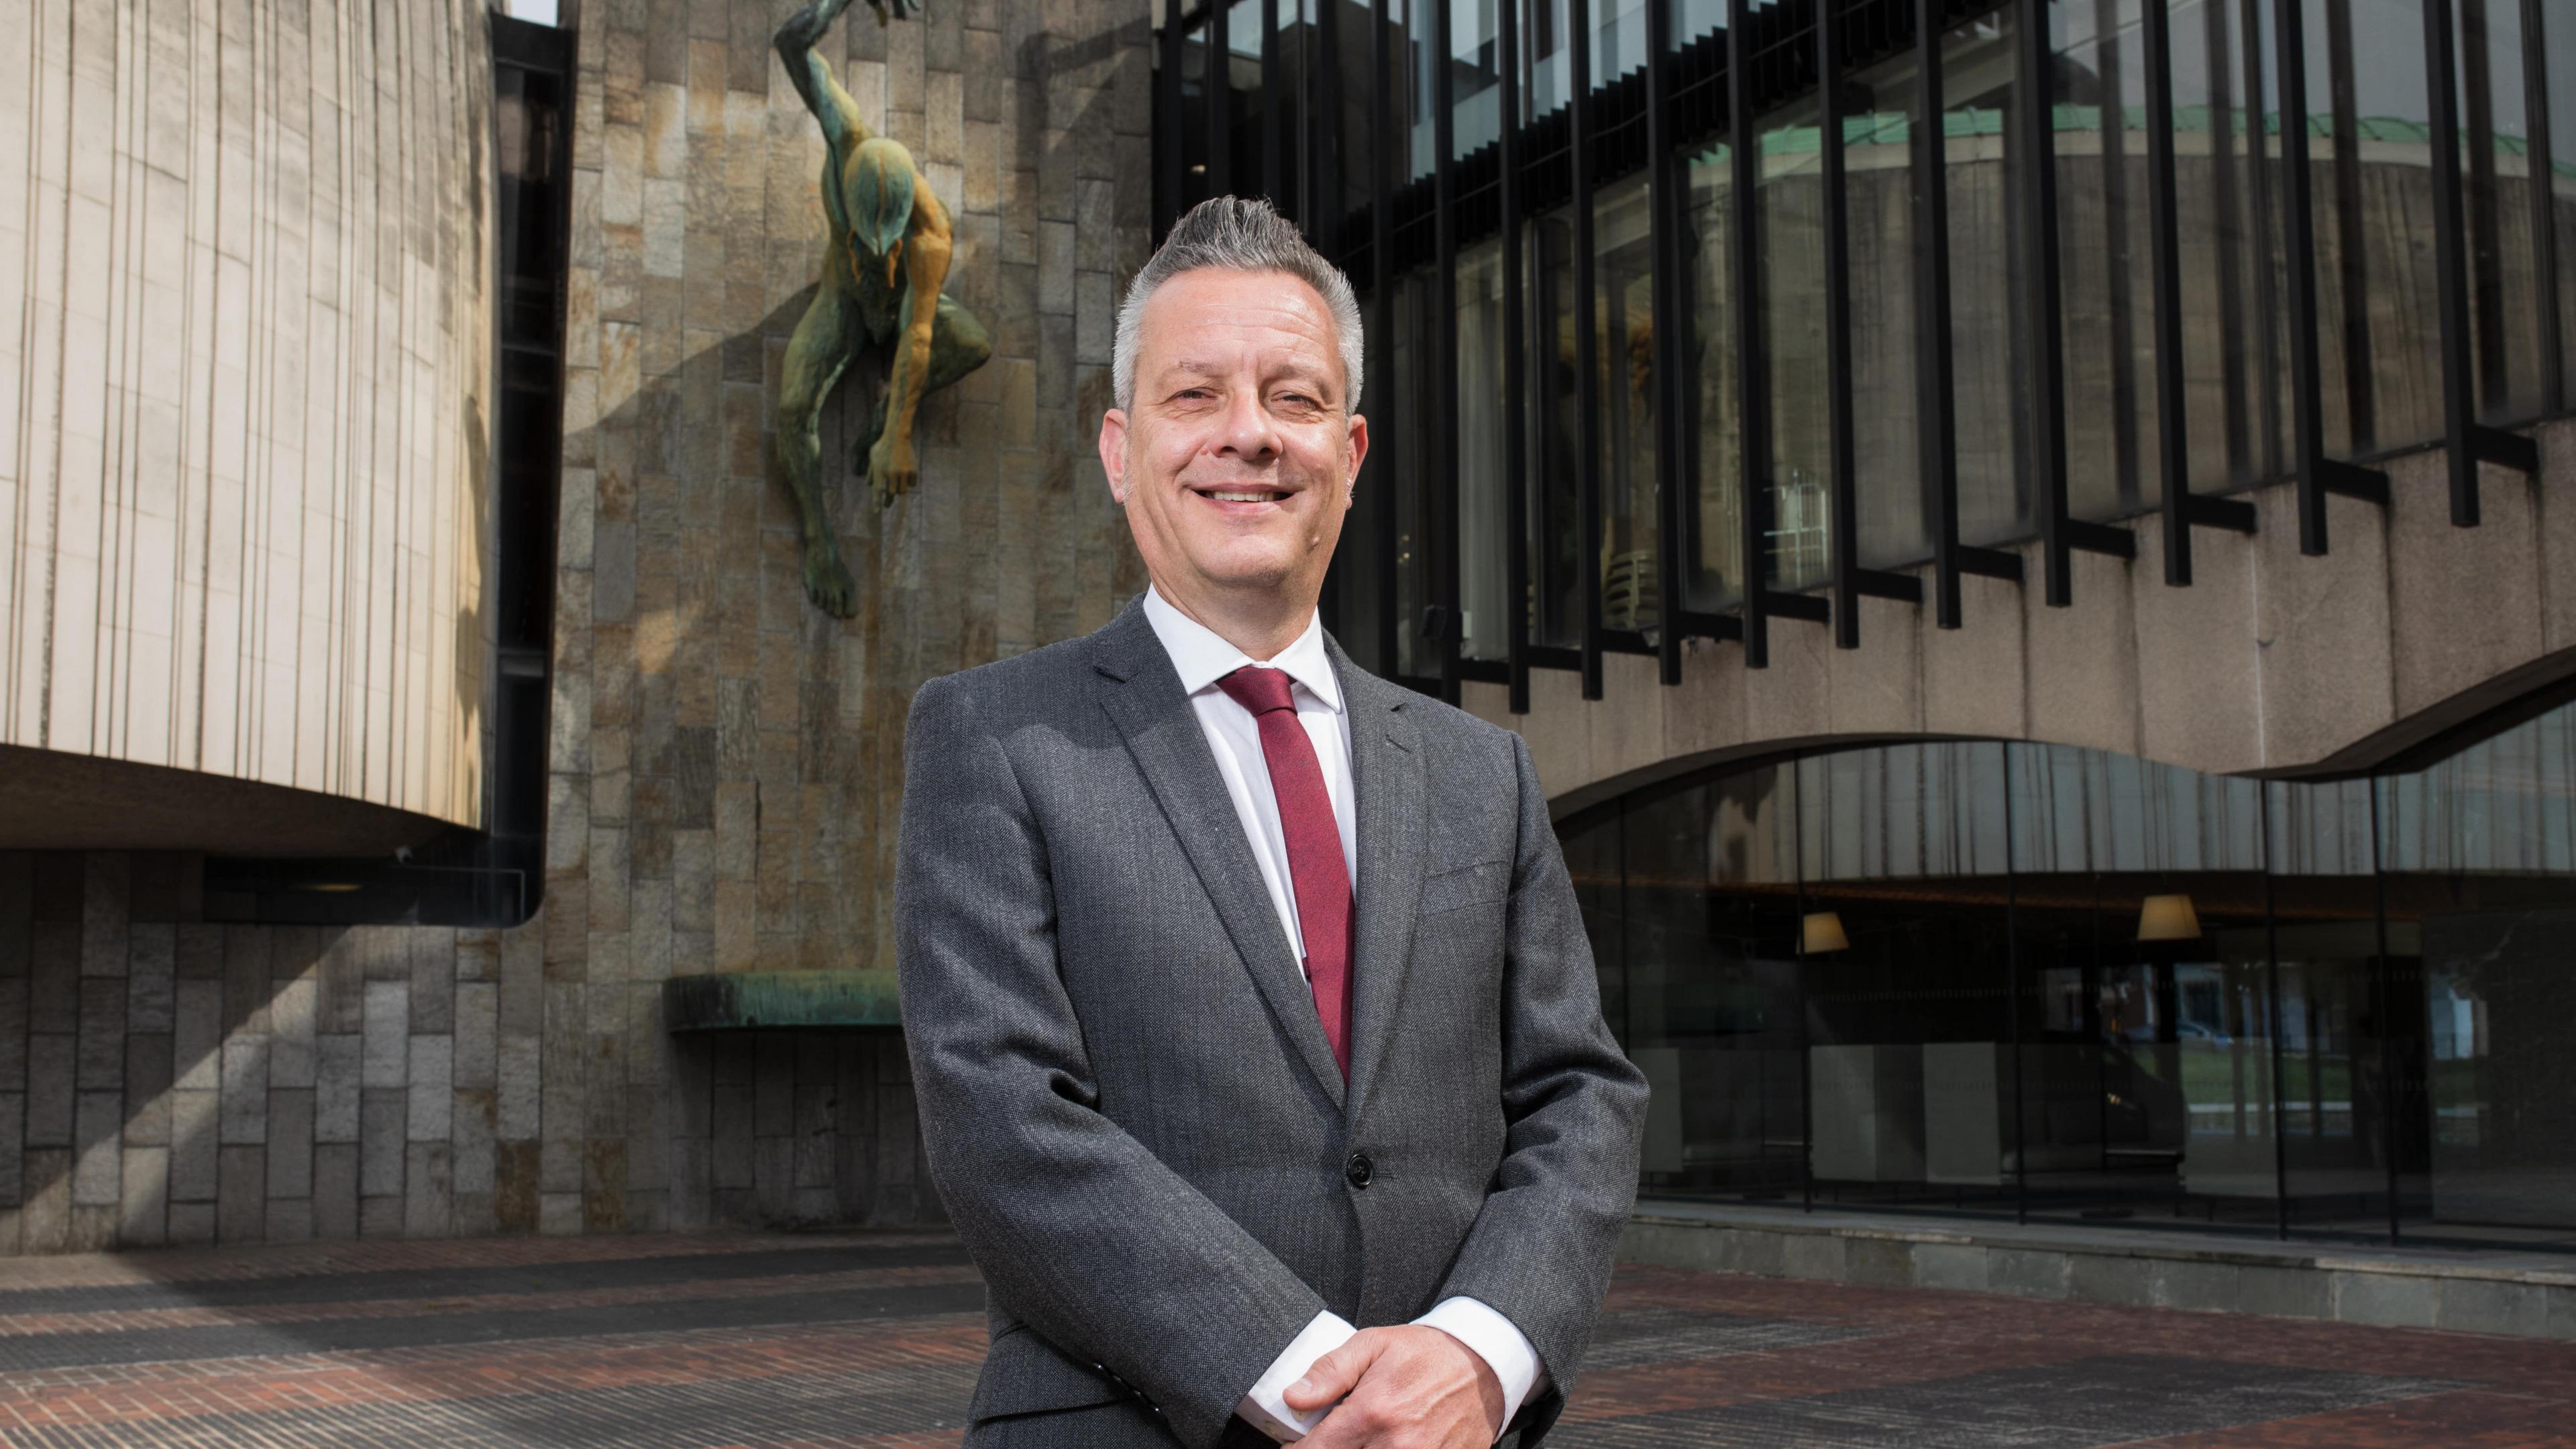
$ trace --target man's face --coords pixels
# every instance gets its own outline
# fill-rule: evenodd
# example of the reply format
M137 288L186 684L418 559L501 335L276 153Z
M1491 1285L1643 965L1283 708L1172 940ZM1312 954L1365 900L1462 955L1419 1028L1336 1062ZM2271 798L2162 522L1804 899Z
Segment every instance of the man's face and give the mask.
M1208 268L1181 273L1154 290L1140 319L1133 405L1105 414L1099 442L1102 461L1153 581L1173 602L1194 613L1218 596L1271 593L1309 609L1318 595L1367 444L1365 420L1349 413L1336 331L1321 295L1289 274Z

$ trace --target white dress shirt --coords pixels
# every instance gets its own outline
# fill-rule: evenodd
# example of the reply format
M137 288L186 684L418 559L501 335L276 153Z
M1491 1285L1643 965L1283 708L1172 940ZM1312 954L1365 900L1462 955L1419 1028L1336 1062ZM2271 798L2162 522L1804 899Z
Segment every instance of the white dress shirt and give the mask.
M1280 668L1291 676L1298 717L1314 747L1341 840L1344 863L1356 890L1356 833L1349 722L1318 619L1268 663L1254 661L1216 633L1182 613L1150 587L1141 606L1190 700L1252 850L1295 960L1306 960L1283 830L1256 717L1217 686L1218 681L1245 665ZM1543 1381L1544 1369L1524 1334L1498 1311L1472 1297L1448 1297L1414 1322L1441 1329L1459 1340L1491 1366L1503 1390L1505 1424ZM1355 1335L1353 1325L1328 1310L1319 1313L1270 1365L1238 1406L1237 1414L1278 1441L1294 1441L1315 1428L1328 1409L1301 1415L1286 1406L1282 1393L1316 1361Z

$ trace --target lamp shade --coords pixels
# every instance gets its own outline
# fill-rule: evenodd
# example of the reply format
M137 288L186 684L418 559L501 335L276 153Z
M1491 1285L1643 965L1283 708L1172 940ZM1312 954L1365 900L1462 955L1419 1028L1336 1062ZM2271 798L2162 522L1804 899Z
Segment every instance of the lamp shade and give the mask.
M2202 932L2192 900L2188 894L2150 895L2144 899L2139 920L2138 941L2177 941L2199 939Z
M1837 912L1826 911L1808 914L1804 917L1802 933L1802 954L1815 954L1843 951L1850 945Z

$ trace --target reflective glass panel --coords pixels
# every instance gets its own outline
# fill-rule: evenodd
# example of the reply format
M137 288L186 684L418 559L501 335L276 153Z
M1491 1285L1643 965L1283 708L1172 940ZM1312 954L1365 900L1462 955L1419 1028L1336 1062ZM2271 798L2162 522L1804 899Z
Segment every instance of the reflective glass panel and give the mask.
M2037 529L2038 512L2017 455L2016 441L2022 397L2013 371L2021 349L2018 239L2014 219L2020 181L2008 141L2015 88L2011 14L2000 12L1948 32L1943 41L1942 176L1948 222L1952 328L1948 375L1952 388L1961 540L1975 545L2026 537Z
M2555 239L2562 396L2554 402L2562 407L2576 397L2576 18L2559 11L2549 13L2541 47L2549 98L2548 125L2552 163L2546 186Z
M2154 503L2159 464L2155 387L2149 169L2144 118L2145 74L2139 0L2070 0L2052 6L2055 173L2064 371L2065 445L2070 513L2079 518L2109 521Z
M1687 414L1680 430L1685 456L1679 475L1686 480L1690 608L1711 612L1742 599L1741 500L1742 472L1741 399L1736 330L1733 158L1731 145L1721 140L1688 157L1682 168L1687 176L1681 274L1689 298L1681 311L1693 321L1693 333L1679 355L1688 375L1680 392Z
M1825 347L1823 212L1819 115L1812 98L1763 116L1756 124L1760 174L1756 206L1768 399L1771 413L1771 509L1769 552L1774 586L1791 589L1820 585L1830 573L1828 374Z
M2317 289L2323 410L2328 451L2338 456L2367 456L2433 440L2442 435L2438 289L2427 223L2432 202L2423 18L2416 0L2303 0L2310 165L2317 252L2312 264Z
M2532 172L2520 0L2455 0L2457 70L2472 331L2479 417L2497 426L2529 422L2543 411L2534 238L2534 208L2545 194Z
M1863 566L1888 568L1929 558L1938 521L1925 512L1932 502L1922 484L1916 359L1920 300L1916 285L1911 118L1918 109L1918 69L1909 53L1850 78L1843 121L1857 517L1859 556Z
M1624 813L1622 930L1628 968L1622 1025L1627 1049L1655 1090L1649 1106L1642 1171L1658 1191L1778 1196L1800 1182L1802 1118L1794 899L1784 887L1794 879L1789 769L1755 769L1644 800Z
M1623 630L1654 628L1661 616L1658 558L1659 517L1656 503L1652 265L1645 177L1638 176L1600 188L1595 199L1595 338L1600 406L1597 452L1603 513L1600 570L1604 627Z
M1530 506L1528 516L1531 566L1530 637L1534 643L1556 647L1579 645L1583 620L1581 594L1580 403L1577 385L1572 222L1565 209L1531 221L1523 248L1532 273L1526 302L1531 333L1527 362L1530 372Z
M1508 429L1522 422L1504 387L1503 276L1500 242L1493 240L1461 253L1456 274L1458 342L1459 476L1458 546L1460 575L1461 653L1466 658L1501 659L1508 655L1509 603L1506 577L1508 504L1504 449Z
M2252 485L2277 474L2277 360L2269 333L2279 307L2269 270L2268 198L2258 141L2269 60L2246 0L2184 0L2171 10L2177 235L2181 257L2185 412L2189 435L2189 483L2198 492L2218 492Z

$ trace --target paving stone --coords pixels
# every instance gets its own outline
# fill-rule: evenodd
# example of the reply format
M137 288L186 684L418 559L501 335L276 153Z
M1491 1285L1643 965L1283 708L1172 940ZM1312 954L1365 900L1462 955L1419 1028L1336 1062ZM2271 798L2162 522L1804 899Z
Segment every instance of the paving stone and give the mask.
M369 981L364 985L364 1017L361 1083L368 1088L401 1087L406 1081L411 990L408 980L399 982Z
M1987 1248L1987 1285L1992 1291L2042 1299L2064 1299L2070 1292L2071 1261L2065 1253L2002 1248Z
M1982 1291L1988 1288L1989 1259L1985 1248L1967 1244L1916 1243L1912 1248L1912 1281L1920 1287Z
M219 1092L181 1089L172 1091L171 1170L171 1196L174 1202L211 1202L217 1197L221 1102Z
M2074 1301L2105 1304L2146 1305L2153 1301L2153 1275L2155 1264L2143 1259L2099 1253L2073 1254L2069 1277L2069 1295Z
M1782 1270L1787 1277L1827 1282L1844 1281L1846 1266L1846 1240L1836 1235L1822 1234L1790 1234L1783 1237Z
M411 1142L445 1141L451 1133L453 1038L444 1034L411 1037L407 1078L408 1111L406 1133Z
M356 1143L324 1143L314 1148L312 1205L314 1236L327 1240L345 1240L357 1237L359 1153Z
M2301 1318L2333 1318L2332 1282L2326 1273L2305 1269L2244 1265L2239 1268L2239 1310L2252 1314Z
M169 1187L169 1151L165 1146L126 1147L121 1168L118 1243L123 1248L157 1247L168 1240Z
M316 1038L315 1137L317 1142L355 1142L359 1136L363 1038L356 1034L334 1033Z
M76 1038L70 1034L44 1033L29 1038L25 1143L31 1148L68 1147L72 1140L74 1111Z
M74 1170L72 1202L75 1207L114 1207L121 1203L122 1130L123 1100L120 1091L78 1093L74 1134Z
M265 1141L268 1088L267 1037L242 1031L227 1038L222 1048L221 1139L224 1143L256 1143Z
M2548 1285L2501 1281L2453 1278L2439 1282L2435 1305L2435 1325L2446 1330L2539 1337L2548 1334Z
M2335 1319L2345 1322L2396 1327L2431 1327L2435 1323L2439 1281L2430 1277L2393 1273L2338 1271L2331 1274Z
M274 1088L269 1092L266 1194L271 1198L308 1198L313 1190L312 1166L315 1135L316 1094L312 1089Z
M402 1088L368 1088L363 1094L360 1112L360 1190L362 1198L385 1197L400 1198L408 1115L408 1093Z

